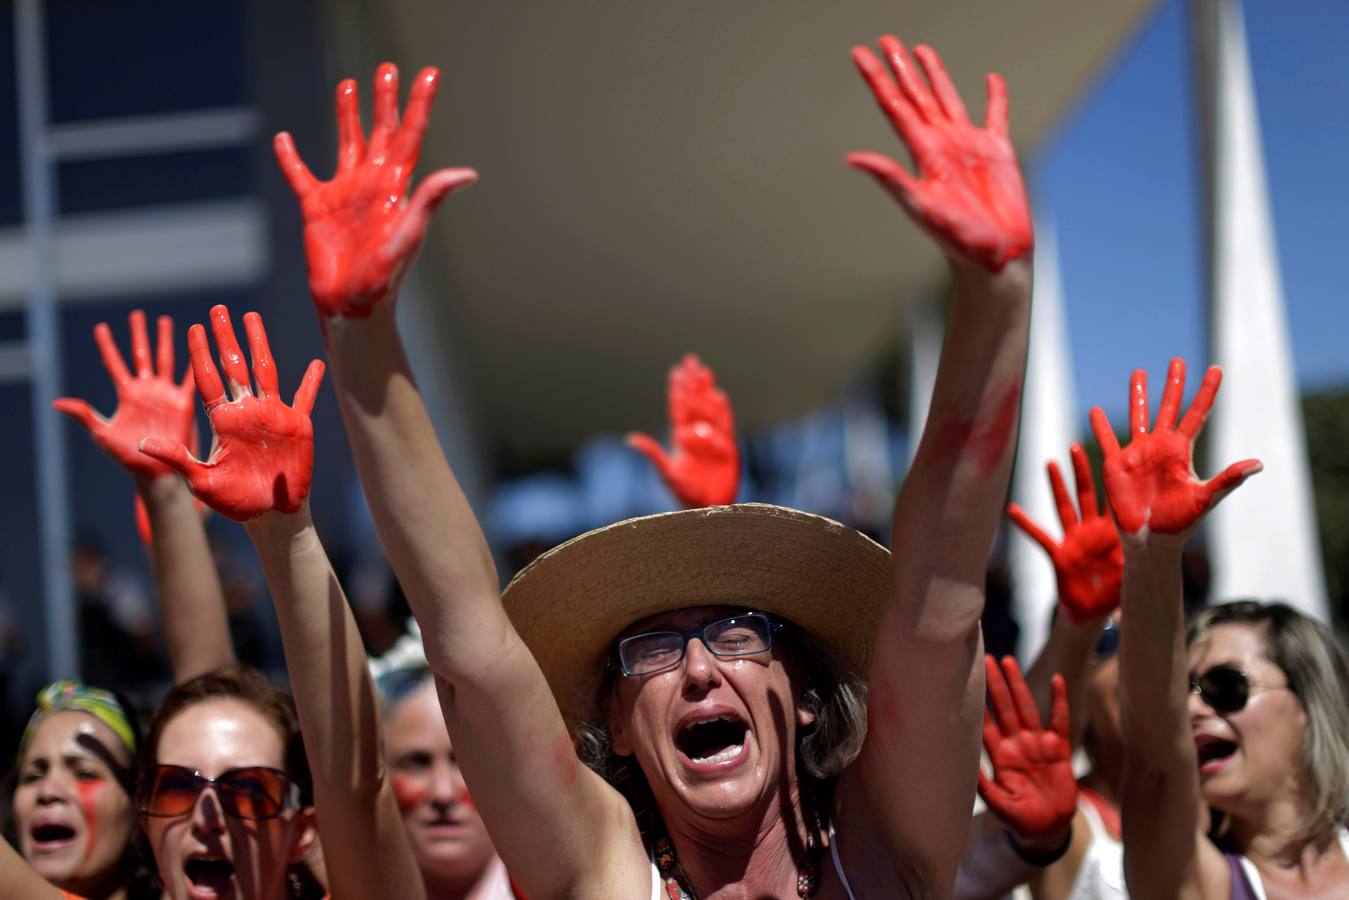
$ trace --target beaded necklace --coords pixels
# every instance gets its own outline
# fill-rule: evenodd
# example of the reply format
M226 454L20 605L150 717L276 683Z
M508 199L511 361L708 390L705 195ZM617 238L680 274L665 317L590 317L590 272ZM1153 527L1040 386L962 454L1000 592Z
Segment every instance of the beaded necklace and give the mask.
M667 836L662 836L654 843L653 852L656 865L662 877L665 896L670 900L698 900L686 873L678 860L673 844ZM818 862L822 849L819 819L812 811L807 811L810 821L807 830L807 847L808 859L798 871L797 898L809 898L814 896L819 886L819 867Z

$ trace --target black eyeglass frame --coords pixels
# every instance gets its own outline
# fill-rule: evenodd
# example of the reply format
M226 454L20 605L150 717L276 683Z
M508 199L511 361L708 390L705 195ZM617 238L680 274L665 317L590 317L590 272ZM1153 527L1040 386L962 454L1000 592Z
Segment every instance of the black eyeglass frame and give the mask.
M1189 692L1198 695L1204 703L1216 712L1222 715L1234 714L1246 708L1254 691L1292 690L1291 685L1272 686L1255 683L1243 670L1231 665L1217 665L1197 675L1191 675L1189 681ZM1223 697L1223 689L1215 686L1214 676L1216 672L1233 673L1236 677L1231 681L1233 696L1231 700Z
M747 611L713 621L693 628L679 630L673 629L658 629L616 638L611 644L609 654L611 664L625 677L644 677L661 673L674 668L683 662L686 655L688 642L693 638L698 638L711 654L719 658L742 658L772 651L774 634L786 627L786 621L772 614L753 610ZM633 640L663 634L677 635L681 638L680 652L672 662L657 669L639 672L631 672L622 657L622 646ZM705 637L705 629L746 618L766 622L765 647L741 653L726 653L714 649Z
M251 821L262 821L278 817L286 810L298 810L303 806L300 786L283 771L267 766L251 766L231 768L213 777L204 776L198 771L187 767L170 764L157 764L142 800L139 804L141 815L158 818L175 818L190 814L201 796L202 791L208 787L214 791L223 812L235 818ZM285 791L277 803L276 811L266 816L249 816L240 814L238 805L234 797L235 791L228 786L227 779L240 774L260 770L277 775ZM191 776L195 788L191 803L182 811L170 813L155 812L150 809L161 773L166 770L174 770Z

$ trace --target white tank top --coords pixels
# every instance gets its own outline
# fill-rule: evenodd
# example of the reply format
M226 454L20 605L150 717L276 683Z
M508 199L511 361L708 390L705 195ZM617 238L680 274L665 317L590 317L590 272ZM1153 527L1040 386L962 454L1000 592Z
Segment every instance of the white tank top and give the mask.
M1090 826L1092 840L1083 859L1067 900L1127 900L1128 896L1124 876L1122 843L1114 839L1104 824L1094 804L1079 793L1078 807L1083 813Z

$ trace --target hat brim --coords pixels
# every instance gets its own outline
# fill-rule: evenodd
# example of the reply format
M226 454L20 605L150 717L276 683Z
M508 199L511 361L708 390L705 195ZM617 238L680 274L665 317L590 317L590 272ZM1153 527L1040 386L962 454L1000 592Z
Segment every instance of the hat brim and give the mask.
M894 588L890 552L864 535L830 519L775 505L740 504L667 513L627 520L581 535L541 555L510 582L503 595L504 608L547 679L569 728L573 730L598 713L598 695L609 645L627 626L646 617L690 607L714 605L744 606L787 618L825 644L858 675L866 677L878 623Z

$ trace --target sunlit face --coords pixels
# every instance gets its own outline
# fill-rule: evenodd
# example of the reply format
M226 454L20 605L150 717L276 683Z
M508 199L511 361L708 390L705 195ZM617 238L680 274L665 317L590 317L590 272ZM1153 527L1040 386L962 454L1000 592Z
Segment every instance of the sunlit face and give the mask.
M740 817L761 815L783 788L795 785L795 750L797 729L813 723L813 714L800 703L779 641L775 641L772 651L744 657L718 658L695 637L688 642L684 659L672 669L646 676L619 677L615 694L607 709L615 753L635 756L667 821L681 818L693 827ZM662 629L679 630L700 626L745 611L734 607L696 607L644 619L625 630L624 635Z
M141 817L167 894L173 900L280 900L287 895L286 867L301 860L315 839L311 812L285 809L275 818L258 820L236 818L224 813L214 787L201 790L190 813L168 818L145 816ZM276 727L254 707L234 698L215 698L189 706L177 713L162 731L156 762L185 767L212 778L233 769L260 765L285 770L284 739Z
M1199 676L1217 666L1231 666L1245 673L1252 686L1245 708L1233 713L1217 713L1197 693L1189 696L1189 713L1197 747L1203 794L1213 808L1235 815L1245 814L1274 800L1299 796L1303 773L1301 750L1307 729L1307 716L1298 698L1288 688L1286 675L1266 656L1267 648L1263 629L1235 622L1215 625L1203 641L1192 645L1189 651L1190 675Z
M433 683L430 678L395 705L385 720L385 747L392 785L415 856L428 885L460 885L477 880L495 854L484 824L472 802L457 764Z
M114 774L127 772L131 764L130 753L108 726L89 714L70 710L53 713L39 722L21 759L13 804L20 851L38 873L57 886L74 893L91 895L106 891L120 877L119 866L135 823L132 799Z

